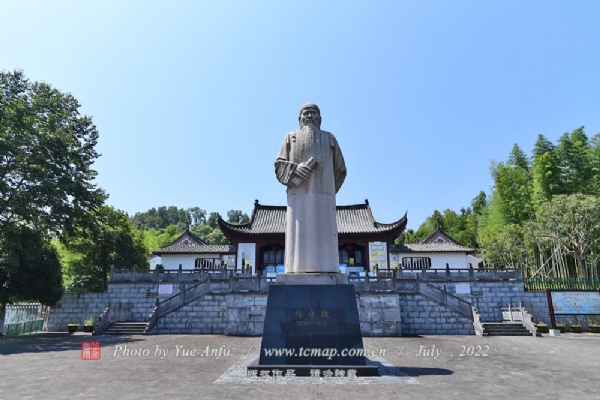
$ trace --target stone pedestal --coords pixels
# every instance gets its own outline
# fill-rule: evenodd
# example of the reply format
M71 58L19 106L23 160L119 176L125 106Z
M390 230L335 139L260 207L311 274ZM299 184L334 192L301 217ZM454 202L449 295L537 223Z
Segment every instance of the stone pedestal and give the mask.
M330 285L320 284L290 285L270 285L259 362L249 365L248 370L269 371L280 370L284 376L290 369L295 376L314 376L315 370L321 371L321 376L328 371L339 374L361 376L378 376L377 366L367 365L362 339L354 285Z
M349 282L348 275L337 273L287 273L277 275L276 283L284 285L347 285Z

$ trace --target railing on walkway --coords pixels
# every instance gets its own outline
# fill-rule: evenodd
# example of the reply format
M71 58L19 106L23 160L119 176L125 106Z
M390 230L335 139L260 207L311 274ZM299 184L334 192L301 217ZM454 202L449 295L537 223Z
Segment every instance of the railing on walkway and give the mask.
M110 272L110 283L129 282L187 282L200 281L202 274L207 272L200 269L183 269L181 264L177 270L166 270L161 269L149 270L138 270L136 266L132 269L116 269L112 265ZM217 275L225 273L221 270L217 270L213 273Z
M464 300L447 292L445 284L441 289L429 283L421 281L420 279L415 279L417 292L417 293L433 301L454 311L464 317L473 320L473 316L470 303Z
M537 329L532 319L532 315L528 312L520 301L518 307L512 306L509 301L508 307L501 307L501 312L503 317L503 321L510 322L522 322L523 324L534 337L537 333Z
M471 304L461 298L448 293L445 284L440 288L430 283L449 282L458 282L521 281L521 272L519 268L509 269L492 268L480 269L451 269L447 264L445 269L436 269L381 271L375 277L368 273L363 276L349 276L349 282L354 284L357 292L375 292L409 294L419 294L471 320L475 319ZM153 333L159 320L176 309L208 293L224 293L267 292L269 285L276 284L276 277L265 277L224 270L216 271L196 270L183 270L180 265L178 270L151 271L123 270L111 269L111 282L190 282L194 282L193 286L183 290L162 302L157 301L155 308L149 318L145 333Z
M3 331L5 336L13 336L38 332L44 330L45 320L49 308L39 303L32 303L22 302L20 303L6 305L6 313L4 317Z
M93 330L93 335L100 335L113 323L123 321L127 321L131 320L133 307L133 304L129 303L118 303L118 305L114 306L109 302L107 307L103 313L101 314L96 323Z
M25 334L35 333L43 331L44 319L36 319L38 320L27 321L19 323L4 324L4 332L3 332L5 336L15 336Z
M471 297L471 301L470 303L472 312L473 320L473 324L475 331L476 335L481 336L487 335L484 330L484 329L483 325L481 321L481 317L473 303L473 299Z
M546 291L546 289L559 290L595 290L600 288L600 279L576 278L546 278L536 277L524 280L524 285L525 291Z
M157 298L155 307L149 317L148 322L144 331L144 334L150 334L155 332L159 320L170 313L187 304L198 299L210 291L211 281L209 276L204 275L204 280L186 289L185 284L180 292L160 302Z
M247 274L237 270L217 270L183 269L181 265L175 270L139 270L135 267L130 270L118 270L111 267L110 278L110 283L129 282L197 282L204 279L204 275L209 274L212 279L228 279L233 276L234 281L245 281L255 279L260 283L275 283L275 277L269 277ZM417 269L381 270L377 271L377 277L403 279L414 279L418 276L422 281L439 282L463 282L486 281L522 281L521 270L517 268L508 269L504 268L457 268L449 268L448 263L445 269ZM351 278L354 283L367 281L376 277L367 274L363 276ZM251 288L252 284L247 282L240 286L241 290L263 290ZM239 286L236 282L233 286Z
M518 281L522 280L521 270L518 268L473 268L471 264L468 269L462 268L450 268L448 263L445 269L401 269L397 270L396 275L398 279L415 278L418 274L422 281L447 282L462 282L485 281L507 281L509 280Z

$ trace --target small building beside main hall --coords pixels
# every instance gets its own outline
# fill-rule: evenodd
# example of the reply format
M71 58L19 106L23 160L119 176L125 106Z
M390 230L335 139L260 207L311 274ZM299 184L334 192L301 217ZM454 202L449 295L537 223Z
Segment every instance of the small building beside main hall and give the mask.
M160 257L161 263L164 269L172 270L178 269L181 264L183 269L219 269L226 265L230 255L236 253L232 245L210 245L197 236L186 230L182 235L166 246L153 252L152 255Z
M470 263L475 269L484 260L479 258L475 257L475 249L464 246L454 240L439 228L418 243L414 244L393 245L390 249L391 259L396 259L403 269L446 269L446 264L453 269L468 269Z

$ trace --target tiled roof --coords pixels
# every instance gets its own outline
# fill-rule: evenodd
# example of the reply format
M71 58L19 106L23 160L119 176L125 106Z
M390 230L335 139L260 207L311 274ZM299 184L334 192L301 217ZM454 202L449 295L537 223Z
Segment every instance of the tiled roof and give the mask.
M390 249L390 253L453 253L451 252L470 253L476 250L458 244L450 243L444 243L440 244L436 243L430 244L419 243L417 244L391 245Z
M218 253L220 254L227 253L227 254L235 252L233 245L198 245L194 246L186 245L173 245L171 246L167 246L159 250L153 252L151 253L160 256L166 254L197 254Z
M171 246L181 244L182 244L187 238L192 245L204 245L209 244L203 240L189 231L189 230L184 231L179 237L167 245L166 244L165 248Z
M421 244L448 243L452 243L461 246L461 244L456 241L443 231L439 228L438 228L419 242Z
M406 214L400 219L394 223L386 224L380 223L374 220L368 201L363 204L349 205L336 207L338 233L384 233L399 230L398 235L404 230L407 222ZM255 203L250 222L248 224L238 225L228 223L219 216L218 223L222 230L238 233L249 234L285 234L286 206L277 206L263 205L259 204L257 199Z

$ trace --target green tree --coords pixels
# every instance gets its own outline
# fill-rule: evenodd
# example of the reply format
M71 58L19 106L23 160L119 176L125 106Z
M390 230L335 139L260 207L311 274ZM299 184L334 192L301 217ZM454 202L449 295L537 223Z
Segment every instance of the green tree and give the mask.
M533 215L532 198L532 185L529 171L520 165L498 163L496 167L495 194L502 199L502 212L507 222L511 224L518 224L529 219Z
M222 231L218 228L215 228L206 238L206 239L209 244L216 245L222 245L229 244L229 242L227 238L223 235Z
M10 232L9 237L3 242L4 257L0 258L0 274L7 279L0 286L0 302L5 303L9 301L37 301L49 305L54 305L63 296L62 271L58 254L54 248L41 233L22 225L18 230Z
M197 207L192 207L187 210L189 213L191 217L192 223L192 225L202 225L206 224L206 211Z
M587 192L591 194L600 194L600 132L599 134L594 135L590 141L590 158L592 173L592 177Z
M217 228L218 228L218 219L219 215L218 212L211 212L209 215L207 222L210 227L214 229Z
M528 161L526 156L522 149L515 143L508 158L507 165L514 167L519 167L525 170L529 169Z
M502 226L494 225L487 226L479 230L478 235L478 241L481 247L482 252L487 262L498 263L502 266L510 268L516 268L518 264L523 265L527 259L527 248L524 241L524 235L523 228L515 223Z
M15 301L36 301L52 306L63 296L63 286L61 265L58 254L42 234L22 224L18 229L13 229L5 236L0 239L3 252L0 256L0 333L2 332L3 322L7 303Z
M21 225L36 226L48 231L63 232L78 224L92 222L85 217L92 215L86 211L97 209L108 196L93 184L96 173L91 167L98 155L94 148L98 138L98 133L90 117L80 115L78 110L80 105L72 95L62 93L45 83L30 83L19 70L13 72L0 72L0 236L6 236L10 230L18 230Z
M181 233L177 225L170 225L163 229L154 229L154 228L142 231L141 230L141 234L143 242L148 254L154 251L166 246L173 241L182 234Z
M487 203L486 200L486 194L484 191L480 191L480 193L472 200L471 205L472 210L475 215L481 215L483 211L483 210Z
M80 228L67 238L66 245L67 249L82 255L81 261L75 269L73 279L77 279L78 276L93 276L103 281L103 290L107 290L108 286L107 279L111 264L120 269L131 269L135 264L140 268L148 268L147 255L142 232L136 231L126 213L108 206L103 206L97 214L98 223L90 227ZM79 283L74 286L81 286Z
M213 229L208 225L195 225L190 228L190 232L191 232L203 240L212 245L218 245L229 244L228 238L226 238L218 227Z
M540 134L535 144L533 152L533 160L531 169L532 183L532 202L535 210L542 203L549 200L555 194L559 193L560 183L560 169L556 153L555 147L550 141Z
M559 144L556 149L560 165L562 186L560 194L586 193L592 179L593 170L592 165L591 149L587 137L584 132L584 126L572 131L571 135L564 133L559 140Z
M240 210L229 210L227 213L228 221L229 223L238 224L245 224L249 222L250 220L248 215Z
M538 210L532 229L534 236L560 244L576 259L579 278L587 278L585 260L600 240L600 197L575 193L570 195L557 195L548 202L541 205Z

